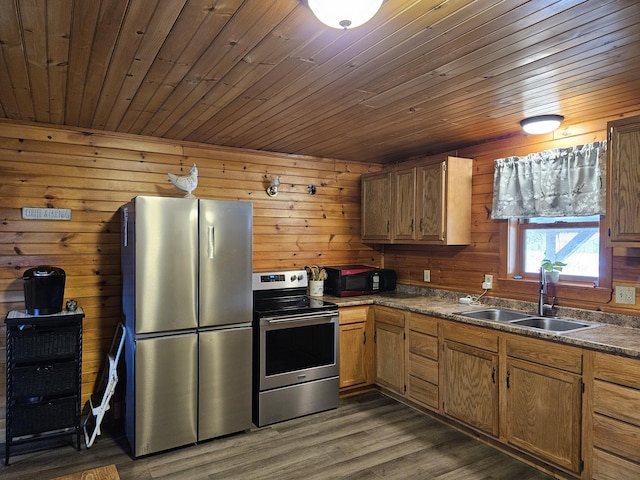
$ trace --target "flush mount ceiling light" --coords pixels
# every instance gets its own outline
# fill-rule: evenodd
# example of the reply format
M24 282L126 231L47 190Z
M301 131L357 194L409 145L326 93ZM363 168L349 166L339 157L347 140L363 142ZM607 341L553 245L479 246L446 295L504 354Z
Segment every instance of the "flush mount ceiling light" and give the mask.
M317 18L323 23L333 28L342 29L354 28L365 23L375 15L383 2L383 0L305 0L305 2Z
M542 115L523 119L520 123L525 132L531 134L540 134L549 133L557 129L564 119L564 117L560 115Z

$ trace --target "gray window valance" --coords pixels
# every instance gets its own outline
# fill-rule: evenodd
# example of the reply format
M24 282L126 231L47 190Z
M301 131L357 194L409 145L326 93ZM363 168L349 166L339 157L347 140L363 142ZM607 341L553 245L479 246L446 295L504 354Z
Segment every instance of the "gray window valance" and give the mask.
M535 153L522 157L509 157L495 160L492 218L497 219L542 217L587 216L605 213L605 189L606 141L572 147L556 149Z

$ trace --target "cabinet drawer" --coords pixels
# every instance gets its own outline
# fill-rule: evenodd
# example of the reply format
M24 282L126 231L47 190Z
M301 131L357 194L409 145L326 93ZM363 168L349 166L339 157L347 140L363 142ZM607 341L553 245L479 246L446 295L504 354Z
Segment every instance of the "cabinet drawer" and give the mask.
M633 479L640 478L640 464L629 461L595 448L593 452L593 480L610 480Z
M382 307L375 307L375 321L395 325L400 327L404 327L405 316L403 311Z
M640 405L640 390L633 389L598 380L595 379L593 393L593 411L640 427L640 408L637 407Z
M33 366L17 367L10 370L10 386L12 397L15 399L22 397L58 396L67 393L74 393L78 390L79 376L76 362L67 362L54 364Z
M354 323L358 323L365 322L367 319L368 311L369 307L367 306L357 307L344 307L339 309L339 321L340 325Z
M438 341L437 337L431 336L415 331L409 331L409 352L435 360L438 360Z
M580 349L565 346L545 341L537 340L529 338L516 336L506 336L506 352L509 357L525 360L535 363L578 374L582 372L582 353Z
M410 330L418 331L430 335L437 336L438 332L437 330L438 322L436 318L425 315L415 313L411 312L408 317L408 325Z
M438 386L430 383L414 376L410 375L409 377L408 394L411 399L420 402L433 408L438 408Z
M29 434L34 434L79 426L79 406L77 398L74 396L54 400L49 402L23 405L19 404L13 405L9 414L10 432L12 437L16 437Z
M632 425L607 417L598 414L594 414L593 421L594 426L593 435L594 446L631 460L640 463L640 427Z
M600 353L596 353L594 359L594 374L595 378L600 379L634 388L640 390L640 360Z
M438 384L438 362L412 353L409 353L409 374L420 378L436 385Z
M443 322L442 327L445 340L451 340L466 345L479 348L493 352L498 352L498 336L497 332L489 329L453 322Z
M36 361L69 357L76 357L79 352L78 328L60 328L58 329L42 329L18 332L12 332L10 335L10 343L7 347L10 353L10 361L13 363Z

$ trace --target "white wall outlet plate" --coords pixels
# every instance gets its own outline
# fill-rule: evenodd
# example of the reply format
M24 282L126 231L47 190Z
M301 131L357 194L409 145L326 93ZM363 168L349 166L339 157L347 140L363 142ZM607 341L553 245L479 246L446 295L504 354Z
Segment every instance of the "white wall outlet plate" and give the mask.
M615 286L615 302L619 304L625 304L634 305L636 302L636 291L635 287Z
M423 281L426 282L430 282L430 270L426 269L423 272Z
M487 274L485 274L484 277L484 282L491 284L493 283L493 275Z

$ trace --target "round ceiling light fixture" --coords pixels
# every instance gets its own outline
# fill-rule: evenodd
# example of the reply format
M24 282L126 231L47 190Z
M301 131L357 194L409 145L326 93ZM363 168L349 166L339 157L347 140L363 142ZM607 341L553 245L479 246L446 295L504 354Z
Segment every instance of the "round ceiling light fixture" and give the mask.
M557 129L565 118L561 115L542 115L540 116L530 117L520 121L521 126L526 133L533 134L542 134L549 133Z
M376 14L384 0L306 0L307 5L317 18L323 23L333 28L340 29L347 29L357 27L367 22Z

